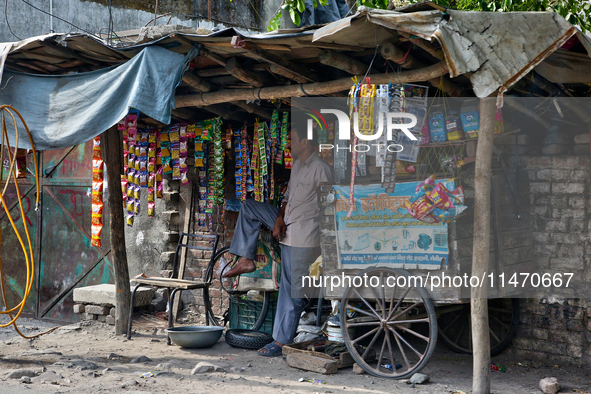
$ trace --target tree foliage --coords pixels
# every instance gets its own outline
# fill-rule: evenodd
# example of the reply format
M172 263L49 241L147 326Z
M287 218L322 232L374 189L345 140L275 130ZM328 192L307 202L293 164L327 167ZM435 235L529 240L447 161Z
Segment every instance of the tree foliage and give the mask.
M458 10L496 12L553 11L565 18L569 23L579 26L583 32L591 31L591 4L580 0L475 0L431 0L435 3L444 7ZM298 27L301 22L300 14L305 10L304 0L285 0L281 9L289 13L291 19ZM389 2L393 2L397 6L407 3L416 3L422 0L357 0L357 6L366 6L372 8L387 9ZM280 19L283 11L279 11L268 23L268 31L280 29ZM319 5L326 6L329 0L313 0L314 9Z

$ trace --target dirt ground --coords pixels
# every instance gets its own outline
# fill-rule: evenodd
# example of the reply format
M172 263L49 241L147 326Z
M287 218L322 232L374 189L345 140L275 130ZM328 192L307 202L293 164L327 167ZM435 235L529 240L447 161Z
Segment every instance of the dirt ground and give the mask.
M255 351L232 348L221 339L213 348L191 350L167 345L165 333L160 328L150 328L148 324L139 324L131 341L122 336L115 336L113 326L94 321L63 326L54 332L32 340L24 339L17 335L12 326L0 329L0 393L20 394L25 393L188 393L242 393L248 392L267 393L454 393L471 391L471 357L453 353L441 343L423 372L430 376L430 383L413 387L403 382L372 377L366 374L356 376L350 368L341 369L335 375L323 375L291 368L281 357L269 359L257 355ZM541 393L537 384L541 377L553 376L558 378L562 392L591 393L590 373L584 369L571 366L542 367L538 364L514 358L509 350L502 355L495 357L493 361L507 367L507 372L493 372L491 385L493 393ZM53 326L49 323L21 317L19 325L25 335L33 335ZM198 362L208 362L224 368L226 372L213 372L191 375L191 371ZM22 382L21 378L7 378L11 371L27 369L32 376L29 383ZM300 382L299 378L320 379L323 383ZM141 356L148 357L149 361L134 363L130 361ZM141 378L144 372L152 372L155 377Z

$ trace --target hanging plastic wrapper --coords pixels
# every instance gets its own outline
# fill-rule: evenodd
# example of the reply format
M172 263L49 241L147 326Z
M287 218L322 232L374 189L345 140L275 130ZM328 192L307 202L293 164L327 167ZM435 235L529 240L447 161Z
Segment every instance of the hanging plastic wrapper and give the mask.
M101 235L103 227L103 189L104 185L103 162L101 158L100 136L98 136L93 139L93 172L92 205L91 238L91 246L97 247L101 247Z

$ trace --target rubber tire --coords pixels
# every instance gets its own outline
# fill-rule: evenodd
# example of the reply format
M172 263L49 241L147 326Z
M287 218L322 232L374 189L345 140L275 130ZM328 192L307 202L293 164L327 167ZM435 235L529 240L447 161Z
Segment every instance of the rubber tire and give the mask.
M423 300L426 311L431 321L429 329L429 343L427 349L423 358L411 371L390 377L386 377L378 374L371 369L365 369L365 362L359 356L356 351L353 351L353 346L348 336L346 324L341 323L341 329L342 335L345 339L345 344L355 362L367 373L373 376L390 379L406 379L419 372L425 367L435 350L438 336L437 322L435 310L432 300L427 289L423 287L415 287L416 290ZM384 267L369 267L356 274L356 276L362 276L373 271L387 270L396 273L397 275L409 277L410 273L403 269ZM347 287L344 292L341 301L341 307L340 312L341 316L346 316L345 300L351 288Z
M263 292L264 296L263 300L263 304L261 308L261 312L258 317L251 330L257 330L261 328L265 322L270 304L270 292ZM213 276L214 268L217 262L223 255L229 251L229 246L226 246L217 252L213 260L210 261L206 270L205 279L207 283L213 280ZM210 324L214 326L219 326L212 309L209 294L209 288L205 287L203 291L204 306L209 319ZM221 291L226 291L223 287ZM228 294L230 298L233 295Z
M246 330L240 329L228 329L225 334L225 342L234 347L249 349L259 349L272 342L273 340L272 336L267 333L259 331Z

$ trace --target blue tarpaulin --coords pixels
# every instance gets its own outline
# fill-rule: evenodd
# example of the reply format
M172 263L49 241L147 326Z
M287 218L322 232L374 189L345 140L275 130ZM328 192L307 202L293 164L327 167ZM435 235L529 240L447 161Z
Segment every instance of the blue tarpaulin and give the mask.
M165 124L170 124L171 111L174 107L174 93L188 64L197 54L197 46L185 56L157 46L148 46L127 62L115 67L84 73L62 76L49 76L25 74L4 70L0 90L0 103L11 105L21 113L31 132L36 150L57 149L76 145L87 141L102 133L115 124L127 114L130 107L138 110L150 117ZM27 134L19 121L19 148L31 148ZM10 118L8 125L10 143L14 144L14 132Z

